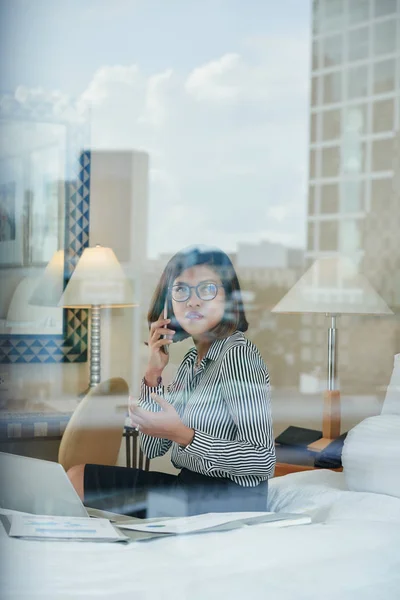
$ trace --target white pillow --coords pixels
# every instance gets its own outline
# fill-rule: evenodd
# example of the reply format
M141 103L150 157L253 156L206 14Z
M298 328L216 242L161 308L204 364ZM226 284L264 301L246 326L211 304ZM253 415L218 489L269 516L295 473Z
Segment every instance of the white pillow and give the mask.
M394 496L400 498L400 415L392 415L387 414L367 418L349 431L344 444L342 455L342 461L344 473L349 490L379 493Z

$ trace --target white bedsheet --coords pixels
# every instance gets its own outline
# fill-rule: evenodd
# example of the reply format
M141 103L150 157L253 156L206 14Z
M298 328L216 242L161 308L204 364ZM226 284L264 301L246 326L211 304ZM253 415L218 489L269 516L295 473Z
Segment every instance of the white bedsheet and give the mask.
M24 599L39 598L56 600L74 598L120 598L178 600L209 600L257 598L288 600L367 600L379 598L398 600L400 596L400 500L389 496L346 491L343 476L339 473L314 471L286 476L270 481L271 510L311 512L314 524L274 530L260 525L227 532L185 536L128 545L54 542L31 542L7 538L5 532L1 531L2 571L2 598Z

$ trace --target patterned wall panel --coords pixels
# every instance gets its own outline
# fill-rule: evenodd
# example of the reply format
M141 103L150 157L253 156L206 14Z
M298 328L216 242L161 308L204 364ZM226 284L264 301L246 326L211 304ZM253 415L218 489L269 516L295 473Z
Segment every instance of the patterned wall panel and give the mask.
M24 96L19 90L19 94L1 94L0 99L0 121L4 122L17 120L46 123L63 123L67 129L67 157L65 173L65 230L64 287L68 281L82 252L89 244L90 200L90 151L83 150L88 144L89 130L85 115L81 114L75 106L69 102L47 96L37 97ZM63 334L55 335L22 335L0 334L0 364L11 363L30 363L83 362L87 361L88 339L88 311L66 309L64 313Z

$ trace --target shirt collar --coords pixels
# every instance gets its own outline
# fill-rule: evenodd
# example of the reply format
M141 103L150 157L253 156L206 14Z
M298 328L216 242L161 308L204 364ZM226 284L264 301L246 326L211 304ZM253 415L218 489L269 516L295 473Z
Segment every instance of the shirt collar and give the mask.
M211 345L204 358L207 360L211 360L213 361L217 360L218 357L227 338L222 338L224 339L217 339L213 341Z
M212 361L216 361L223 347L226 342L231 336L226 338L218 339L214 340L206 354L201 362L210 360ZM194 364L197 356L197 351L195 347L193 349L193 353L192 358Z

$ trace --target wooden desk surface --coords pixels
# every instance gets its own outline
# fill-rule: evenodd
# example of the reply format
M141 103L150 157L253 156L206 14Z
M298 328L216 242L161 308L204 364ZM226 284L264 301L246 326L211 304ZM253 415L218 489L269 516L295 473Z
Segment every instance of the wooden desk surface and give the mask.
M274 477L278 477L297 472L317 470L322 470L318 467L299 465L295 464L285 463L281 463L277 462L275 469ZM329 470L341 472L344 469L342 468L330 469Z

